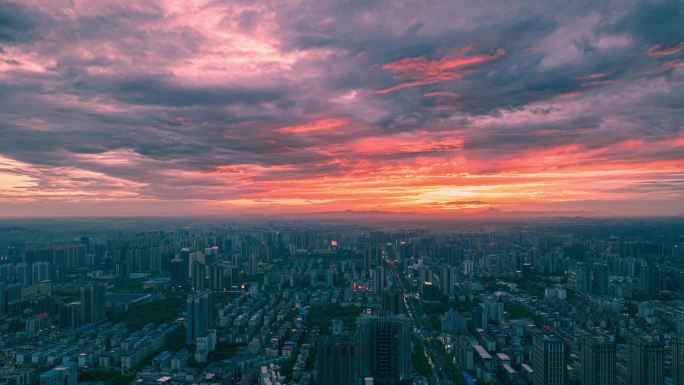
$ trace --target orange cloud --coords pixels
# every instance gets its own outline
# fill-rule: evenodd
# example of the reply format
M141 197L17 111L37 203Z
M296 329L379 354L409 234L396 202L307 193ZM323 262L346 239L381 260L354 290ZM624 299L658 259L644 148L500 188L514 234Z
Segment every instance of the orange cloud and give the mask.
M464 56L472 47L467 47L458 52L452 57L448 56L438 60L428 60L425 56L413 57L409 57L393 62L382 65L382 69L390 71L395 73L395 79L407 80L394 86L378 90L377 93L383 94L395 91L400 89L448 81L459 79L474 71L460 68L499 59L505 56L505 50L502 48L497 49L494 54L488 55Z
M402 153L416 153L436 151L446 151L457 150L461 148L463 143L462 139L458 138L430 139L418 139L415 137L408 136L406 137L372 137L364 138L354 142L351 147L352 152L369 154L376 153L387 153L391 154Z
M279 128L278 131L285 133L304 133L319 132L332 131L340 128L348 122L344 121L346 120L330 118L332 119L321 119L298 125L288 126Z

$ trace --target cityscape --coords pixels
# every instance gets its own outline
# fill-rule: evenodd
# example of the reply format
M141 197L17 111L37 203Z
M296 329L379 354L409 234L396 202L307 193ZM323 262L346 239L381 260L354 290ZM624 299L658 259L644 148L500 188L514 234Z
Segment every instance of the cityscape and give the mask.
M684 385L684 0L0 0L0 385Z
M273 221L229 221L111 218L50 220L47 229L43 220L5 220L0 228L0 315L2 322L0 350L0 381L3 385L256 384L346 385L397 384L435 385L486 384L681 385L684 377L684 219L609 219L557 218L526 220L396 223Z

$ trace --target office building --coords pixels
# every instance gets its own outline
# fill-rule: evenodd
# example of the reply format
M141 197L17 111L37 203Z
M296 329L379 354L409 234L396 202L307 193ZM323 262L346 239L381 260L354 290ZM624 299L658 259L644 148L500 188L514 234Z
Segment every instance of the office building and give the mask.
M333 318L331 321L331 333L334 335L342 334L344 330L344 324L342 319L338 318Z
M629 337L628 344L628 356L627 385L662 385L664 380L663 373L664 349L664 343L649 336L640 336L634 335Z
M661 290L660 279L660 273L657 267L653 266L643 266L640 275L640 288L642 294L648 297L654 297L659 295Z
M382 258L382 249L377 247L373 247L366 249L364 256L364 269L369 270L373 268L379 264Z
M488 330L488 312L483 309L482 306L474 306L471 311L471 331L476 332L478 328L486 331Z
M258 271L258 261L259 263L258 256L255 254L251 254L248 259L248 274L249 276L253 276L257 275Z
M594 336L587 336L583 338L581 348L581 359L582 367L581 376L583 385L616 385L616 348L614 343L609 342L602 338Z
M46 281L50 280L50 262L36 262L31 265L32 283L35 284Z
M316 383L330 385L355 385L355 366L358 353L356 342L352 336L339 334L339 335L328 336L322 337L318 344L316 362Z
M81 323L84 324L92 323L101 321L104 317L104 309L105 305L104 294L104 287L96 284L89 284L79 288L81 308Z
M358 356L358 371L357 375L361 378L372 377L376 383L390 384L411 378L412 373L411 366L411 323L407 317L400 315L394 316L369 316L360 318L357 326Z
M594 265L593 272L592 290L592 294L602 296L608 295L609 279L609 275L608 266L604 263L598 263Z
M564 342L556 336L540 332L533 334L533 349L532 353L533 373L533 385L566 385L566 350Z
M404 295L402 291L395 287L386 288L383 292L382 301L382 309L387 313L393 315L404 314L405 305L404 302Z
M684 385L684 334L677 334L672 339L672 373L673 385Z
M374 294L377 296L381 296L383 292L388 286L387 272L384 266L376 266L373 271L373 284Z
M189 274L188 269L188 263L182 259L177 258L170 261L170 270L171 284L175 287L183 287L187 286L188 278Z
M207 285L206 272L206 264L195 261L192 265L192 278L191 278L193 290L199 291L205 289Z
M590 293L591 285L591 275L589 269L585 263L579 262L577 266L576 275L576 290L577 292L586 294Z
M455 293L455 286L457 274L457 269L453 266L448 265L444 265L440 267L440 284L441 290L443 295L449 298L453 298Z
M77 371L76 364L72 362L64 362L64 363L40 375L40 385L76 385L78 381L77 380Z
M224 264L216 263L209 266L209 287L213 290L221 290L226 288L229 286L227 282L226 275L226 268Z
M196 341L197 337L205 337L208 333L208 329L210 329L212 324L212 314L211 293L208 291L203 291L189 296L186 302L186 313L187 311L186 326L187 332L186 339L186 343L190 344Z

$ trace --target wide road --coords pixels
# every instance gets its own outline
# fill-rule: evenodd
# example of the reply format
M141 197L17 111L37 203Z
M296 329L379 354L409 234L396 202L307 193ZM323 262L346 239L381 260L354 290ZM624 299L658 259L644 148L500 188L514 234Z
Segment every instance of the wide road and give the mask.
M401 273L397 269L393 267L396 281L404 294L404 301L407 312L413 323L414 327L413 331L416 338L414 338L420 345L422 351L431 367L432 377L434 385L454 385L448 375L446 368L447 358L442 350L436 347L434 343L440 343L425 327L422 319L418 315L415 309L415 302L417 299L410 295L408 290L404 287L404 283L400 276Z

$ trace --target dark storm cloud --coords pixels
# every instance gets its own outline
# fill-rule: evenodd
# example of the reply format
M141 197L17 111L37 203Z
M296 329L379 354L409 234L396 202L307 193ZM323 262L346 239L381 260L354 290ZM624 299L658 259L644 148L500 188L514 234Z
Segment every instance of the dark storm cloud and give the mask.
M34 36L33 31L36 25L31 15L31 11L18 4L10 3L0 2L0 44L4 43L13 44L27 41Z

